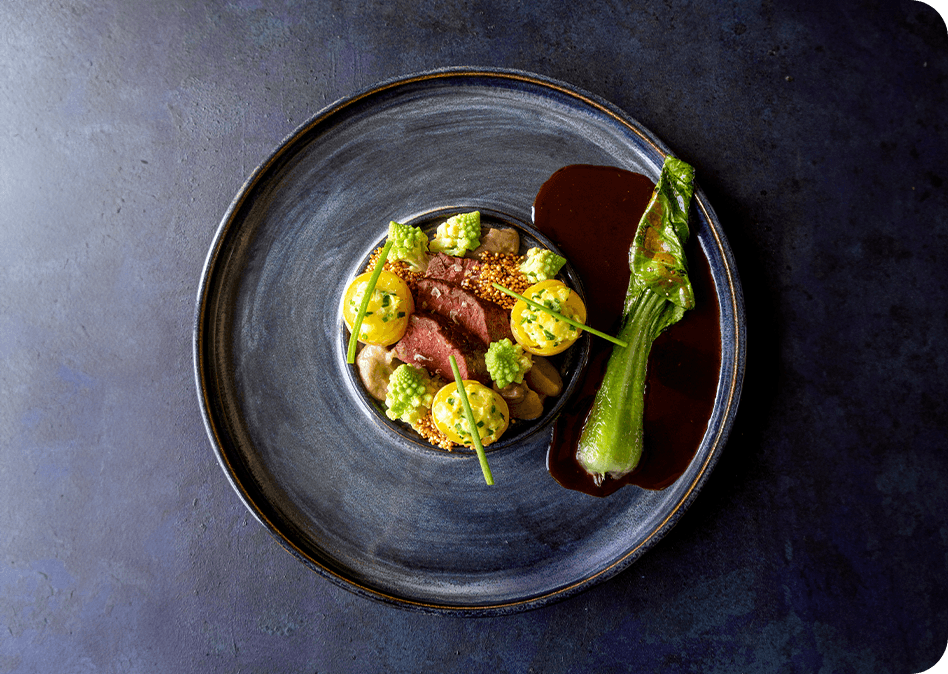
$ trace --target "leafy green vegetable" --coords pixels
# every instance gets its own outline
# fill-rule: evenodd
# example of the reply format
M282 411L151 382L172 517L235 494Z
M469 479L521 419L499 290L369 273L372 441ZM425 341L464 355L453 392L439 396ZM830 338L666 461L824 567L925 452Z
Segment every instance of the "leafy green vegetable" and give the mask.
M635 469L642 455L644 400L648 357L652 344L661 332L681 319L686 311L695 305L683 247L689 236L688 211L693 192L694 169L684 161L668 156L649 204L638 226L630 251L630 281L623 308L623 321L618 338L628 342L628 347L614 347L603 380L579 440L576 458L599 485L606 476L620 478Z

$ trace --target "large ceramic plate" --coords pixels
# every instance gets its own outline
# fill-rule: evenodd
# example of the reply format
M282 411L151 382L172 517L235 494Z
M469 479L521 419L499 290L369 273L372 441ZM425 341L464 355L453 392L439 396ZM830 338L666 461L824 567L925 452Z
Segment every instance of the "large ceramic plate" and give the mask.
M626 568L673 526L695 496L722 449L738 401L744 358L742 303L736 272L718 221L701 190L697 191L690 222L712 269L721 314L722 364L714 413L696 457L675 484L659 492L627 487L602 500L560 487L544 467L549 427L489 454L496 485L486 486L474 455L424 450L394 432L363 402L344 364L339 302L344 287L393 220L412 221L439 210L480 209L529 224L533 199L544 180L567 164L613 165L657 178L668 148L626 114L600 99L557 81L513 71L450 69L386 82L330 106L296 131L249 177L223 220L207 258L195 318L194 353L198 394L210 438L224 471L247 507L286 549L323 576L362 595L403 606L459 614L505 613L533 607L573 594Z

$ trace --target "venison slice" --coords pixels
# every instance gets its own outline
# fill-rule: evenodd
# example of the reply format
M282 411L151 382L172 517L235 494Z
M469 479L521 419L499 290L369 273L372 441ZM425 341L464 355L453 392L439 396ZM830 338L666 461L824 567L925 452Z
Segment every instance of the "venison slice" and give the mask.
M436 313L451 320L454 325L481 343L485 349L494 341L506 338L513 340L508 313L500 306L492 302L482 299L470 291L455 283L435 278L422 278L417 281L415 296L416 305L423 311Z
M425 273L425 277L445 280L459 285L465 277L476 275L482 262L474 259L454 257L440 252L430 259Z
M421 311L415 311L410 317L407 331L395 347L396 356L404 362L423 367L449 381L455 381L449 358L451 354L455 356L462 379L476 380L489 387L491 382L484 359L485 349L459 329L447 318L438 314Z

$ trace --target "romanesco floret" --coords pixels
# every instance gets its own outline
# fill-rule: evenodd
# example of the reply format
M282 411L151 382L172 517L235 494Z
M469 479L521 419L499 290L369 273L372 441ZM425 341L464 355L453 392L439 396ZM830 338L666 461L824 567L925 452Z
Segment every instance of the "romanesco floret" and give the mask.
M512 343L510 339L504 338L490 344L485 357L486 365L489 373L498 388L504 388L512 383L522 383L524 375L532 366L532 355L524 350L521 345Z
M385 413L390 419L403 421L413 425L417 423L427 414L431 407L434 395L441 387L425 369L406 364L402 364L397 367L389 377L385 403L387 408Z
M406 262L410 270L416 272L424 272L427 268L429 259L428 244L428 237L420 228L391 221L389 226L388 239L393 242L388 259L393 260L400 260Z
M520 269L531 283L535 283L554 278L566 262L565 258L547 249L537 248L529 248L525 260L520 264Z
M463 256L466 251L476 249L480 244L480 238L481 228L479 211L455 215L439 225L429 247L432 252L443 252L449 255L459 257Z

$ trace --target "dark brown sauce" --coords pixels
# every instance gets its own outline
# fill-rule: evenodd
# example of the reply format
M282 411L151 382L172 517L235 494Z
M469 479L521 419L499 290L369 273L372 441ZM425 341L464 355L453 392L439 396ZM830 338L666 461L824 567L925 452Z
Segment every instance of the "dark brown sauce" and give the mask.
M697 306L655 341L650 352L646 386L643 456L636 470L620 480L607 479L598 487L576 460L576 446L592 401L600 385L612 346L607 341L593 338L590 360L573 403L558 419L546 461L550 473L562 486L597 496L607 496L628 483L648 489L661 489L673 483L685 470L698 450L712 413L721 359L719 312L710 267L694 236L685 247ZM574 164L559 170L541 187L534 204L534 225L561 249L584 282L589 325L615 335L629 278L628 249L655 185L645 176L617 168Z

